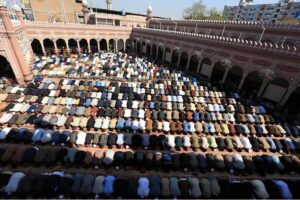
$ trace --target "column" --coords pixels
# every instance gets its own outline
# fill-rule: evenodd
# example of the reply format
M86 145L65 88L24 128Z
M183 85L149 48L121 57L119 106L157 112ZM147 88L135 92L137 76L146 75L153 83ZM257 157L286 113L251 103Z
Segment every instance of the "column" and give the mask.
M64 40L67 42L66 43L67 52L70 53L70 50L68 40Z
M188 72L189 67L191 58L191 56L189 56L186 68L186 72Z
M240 91L241 90L245 80L248 74L249 73L245 71L240 82L238 87L238 91Z
M33 78L30 68L26 62L25 58L22 52L23 52L19 43L19 41L16 33L9 17L8 9L5 7L0 7L0 15L2 19L3 24L7 32L8 39L14 54L15 60L16 58L18 65L19 63L19 68L21 71L24 77L24 81L26 82L30 82Z
M40 43L42 48L43 54L44 56L46 53L43 41L41 42Z
M100 52L100 40L97 40L97 44L98 52Z
M179 54L177 64L176 68L179 69L181 68L179 67L181 56L181 51L180 53L179 51L178 56Z
M162 64L163 63L165 63L165 56L166 48L163 52Z
M55 53L58 54L58 50L56 40L54 39L52 39L53 43L54 43Z
M226 80L229 72L230 70L231 69L226 67L225 69L225 73L224 74L221 82L224 83L225 83Z
M80 52L80 44L79 39L76 39L77 44L77 48L79 54Z
M257 94L257 97L260 98L262 96L265 89L269 81L269 79L265 78L264 78L261 86Z
M156 52L155 60L156 59L158 58L159 47L158 45Z
M199 62L197 68L197 77L199 75L200 71L201 62L202 62L199 57L199 61L197 62Z
M88 50L90 54L91 50L90 41L88 39L87 43L88 41Z
M115 52L117 53L119 51L118 48L118 40L116 38L115 43Z

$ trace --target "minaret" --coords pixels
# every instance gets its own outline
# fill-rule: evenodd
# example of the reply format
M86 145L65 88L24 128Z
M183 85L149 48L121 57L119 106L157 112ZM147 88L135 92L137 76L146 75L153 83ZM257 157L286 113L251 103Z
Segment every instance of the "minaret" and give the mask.
M88 13L89 13L87 0L83 0L82 3L82 12L84 16L84 23L87 24L88 24Z
M151 5L150 5L147 10L147 19L146 17L147 24L147 28L151 27L149 25L149 23L150 21L153 16L152 13L153 15L153 11Z
M106 0L107 8L107 10L112 10L112 0Z

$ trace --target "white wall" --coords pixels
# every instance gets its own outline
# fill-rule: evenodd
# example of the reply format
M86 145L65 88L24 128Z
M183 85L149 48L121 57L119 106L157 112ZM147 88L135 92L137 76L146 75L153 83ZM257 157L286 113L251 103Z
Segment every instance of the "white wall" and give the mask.
M286 92L287 88L282 87L277 85L272 84L268 84L268 86L267 86L263 95L263 98L265 98L273 101L279 103L281 99L282 99Z
M212 73L213 67L205 63L203 63L202 66L200 74L204 75L205 76L210 77L211 73Z

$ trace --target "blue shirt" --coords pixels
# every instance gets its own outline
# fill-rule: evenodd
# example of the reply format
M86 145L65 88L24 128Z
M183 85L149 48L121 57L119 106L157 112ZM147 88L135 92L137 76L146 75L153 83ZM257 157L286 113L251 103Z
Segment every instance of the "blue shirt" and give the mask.
M275 181L275 183L277 186L280 192L282 198L285 199L293 199L293 197L290 191L288 186L284 181L278 180L279 181Z
M193 120L198 121L200 120L200 114L199 113L195 111L193 114Z
M123 129L125 124L125 120L123 118L119 118L117 121L117 123L116 128L119 129Z
M103 192L105 195L109 195L113 193L113 184L115 180L115 177L113 176L108 176L106 177L105 178L104 183Z
M67 98L66 105L72 105L73 103L73 99L71 98Z
M92 101L92 100L93 99L90 98L86 99L85 105L88 106L90 106Z
M32 105L28 108L27 113L31 113L35 112L35 111L37 107L36 105Z
M32 136L32 141L34 142L38 142L42 139L41 138L45 132L45 130L43 129L37 129L34 133L33 138Z

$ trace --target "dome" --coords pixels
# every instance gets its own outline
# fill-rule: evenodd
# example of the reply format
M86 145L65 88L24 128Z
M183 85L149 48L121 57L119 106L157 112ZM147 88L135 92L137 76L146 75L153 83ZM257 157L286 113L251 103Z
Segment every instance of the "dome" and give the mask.
M20 6L18 4L14 3L12 7L12 9L16 12L20 12L21 10Z
M88 6L87 0L82 0L82 5L84 6Z

